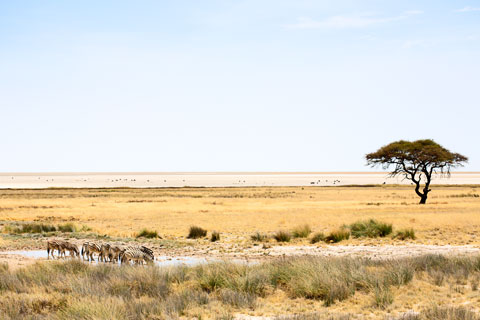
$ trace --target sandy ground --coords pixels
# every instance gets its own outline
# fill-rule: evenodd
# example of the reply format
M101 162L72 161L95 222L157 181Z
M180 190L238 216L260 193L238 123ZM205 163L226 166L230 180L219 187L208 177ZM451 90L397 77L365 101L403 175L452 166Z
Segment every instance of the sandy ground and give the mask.
M182 187L186 186L199 187L216 187L281 186L309 186L313 185L320 186L355 185L376 184L410 184L410 182L401 178L388 178L386 172L358 173L342 173L337 173L0 173L0 188L42 188L61 187L84 188L125 187L147 188L152 187ZM462 173L453 173L449 179L438 179L437 183L448 184L480 184L480 172L466 172Z

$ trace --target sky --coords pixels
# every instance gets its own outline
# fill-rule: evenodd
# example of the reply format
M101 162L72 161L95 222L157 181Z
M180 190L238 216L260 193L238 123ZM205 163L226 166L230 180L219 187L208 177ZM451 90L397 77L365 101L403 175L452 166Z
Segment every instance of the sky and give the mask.
M451 150L469 156L469 164L461 170L480 172L480 1L406 0L279 0L65 1L0 1L0 172L147 171L370 171L365 165L365 154L393 141L431 138Z

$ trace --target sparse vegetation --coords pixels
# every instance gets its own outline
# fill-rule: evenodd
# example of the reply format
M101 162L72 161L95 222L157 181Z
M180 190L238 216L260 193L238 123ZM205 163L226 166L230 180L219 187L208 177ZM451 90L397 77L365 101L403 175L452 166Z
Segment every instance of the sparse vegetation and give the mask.
M350 237L350 233L348 229L344 228L340 228L331 232L325 237L324 241L328 243L337 243L343 240L348 240Z
M140 268L133 266L118 267L107 265L88 265L76 260L62 262L40 263L11 272L6 265L0 265L0 318L30 318L47 314L57 319L77 318L81 315L91 319L103 319L105 315L119 319L192 317L188 310L204 310L211 303L216 303L235 310L257 309L259 297L266 297L281 289L289 299L301 298L321 301L327 306L349 298L358 292L371 295L374 307L381 309L388 308L394 299L392 287L401 287L411 282L417 273L425 281L433 281L431 274L440 272L453 284L480 276L480 256L450 258L431 255L413 258L399 259L392 261L373 261L364 259L309 257L286 258L255 265L236 264L223 262L187 267L161 268L150 266ZM421 311L419 319L478 319L478 315L465 308L436 307ZM283 319L328 319L311 314L288 317ZM333 319L349 319L343 315Z
M158 232L153 230L149 230L145 228L144 227L136 236L136 238L142 238L140 237L152 239L161 238L158 233Z
M292 236L295 238L307 238L311 233L312 232L311 227L307 224L299 226L298 226L293 229L292 232Z
M371 220L358 221L348 226L350 230L351 234L354 238L367 237L372 238L381 237L385 237L392 233L393 228L391 224L380 222L374 219L369 219Z
M189 239L196 239L204 237L206 237L207 233L207 230L197 226L191 226L189 230L189 233L187 237Z
M257 231L252 235L251 236L251 240L253 241L260 242L267 241L268 239L268 235L261 233Z
M9 224L4 226L3 231L6 233L15 234L19 234L32 233L30 234L41 233L60 232L69 233L81 231L85 231L85 229L89 227L84 226L79 230L76 225L72 223L61 224L57 226L49 224L39 223L23 223L19 224Z
M415 231L411 228L409 229L404 229L396 231L393 237L393 238L401 240L411 239L414 240L416 239L415 235Z
M291 234L289 232L280 230L281 231L277 231L273 236L274 239L278 242L290 242L291 238Z
M219 241L220 239L220 233L216 231L212 232L210 241L213 242Z
M312 237L310 241L312 244L316 244L314 243L325 241L325 236L323 232L319 232L315 233Z

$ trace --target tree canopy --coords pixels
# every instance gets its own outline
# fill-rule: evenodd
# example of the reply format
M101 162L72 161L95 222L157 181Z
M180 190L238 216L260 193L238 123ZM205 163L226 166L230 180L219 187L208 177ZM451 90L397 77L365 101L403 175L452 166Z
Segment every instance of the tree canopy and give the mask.
M468 161L468 158L458 153L454 153L445 148L431 139L424 139L411 142L403 140L394 142L382 147L375 152L366 155L367 164L373 167L380 166L385 170L393 166L393 170L390 174L391 177L402 175L407 179L412 181L416 186L415 191L421 199L420 204L426 203L428 193L432 190L429 189L433 174L439 174L446 177L450 175L451 169L462 166ZM420 192L422 181L425 187Z

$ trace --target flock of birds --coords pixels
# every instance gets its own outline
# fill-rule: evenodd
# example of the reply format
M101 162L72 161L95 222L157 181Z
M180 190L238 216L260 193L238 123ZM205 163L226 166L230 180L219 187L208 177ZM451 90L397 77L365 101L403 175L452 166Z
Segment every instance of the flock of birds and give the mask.
M92 241L84 242L80 251L76 244L63 240L52 239L47 241L47 258L55 258L54 251L57 250L57 258L65 258L67 250L71 257L81 258L88 261L95 261L95 255L97 255L97 262L108 262L126 264L130 264L131 261L135 264L142 264L144 263L151 264L155 259L153 252L150 248L144 246L124 245L120 245L112 243L100 243Z

